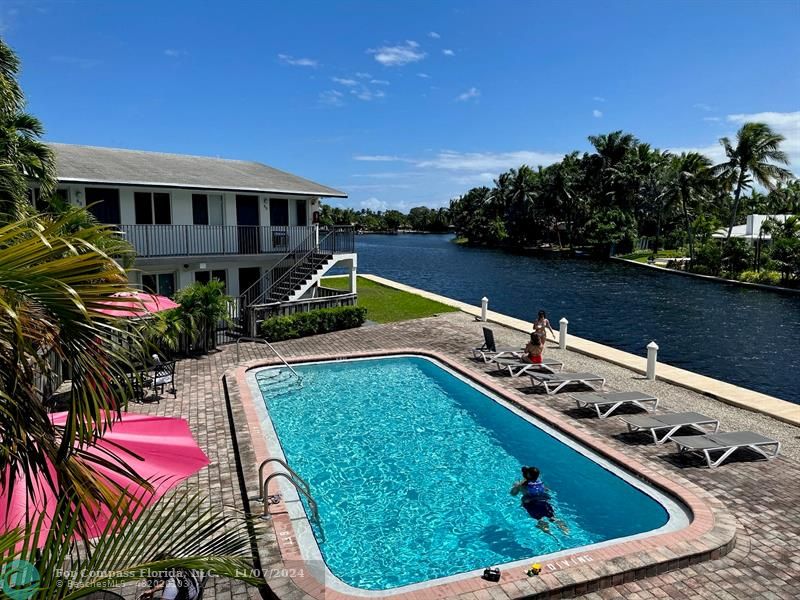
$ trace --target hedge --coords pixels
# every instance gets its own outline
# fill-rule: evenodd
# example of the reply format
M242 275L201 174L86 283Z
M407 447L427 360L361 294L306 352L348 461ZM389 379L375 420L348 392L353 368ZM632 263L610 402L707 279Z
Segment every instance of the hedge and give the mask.
M355 306L344 306L342 307L319 309L286 316L273 317L263 321L260 327L262 336L269 341L279 341L304 337L312 335L358 327L366 321L367 308Z

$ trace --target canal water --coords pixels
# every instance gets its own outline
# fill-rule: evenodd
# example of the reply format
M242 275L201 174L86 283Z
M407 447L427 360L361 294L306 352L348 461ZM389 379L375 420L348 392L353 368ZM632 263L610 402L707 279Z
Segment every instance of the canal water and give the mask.
M545 309L556 331L560 317L568 317L570 333L641 356L646 354L645 346L651 341L658 343L660 361L797 403L800 397L800 295L791 295L663 273L615 261L519 256L496 250L468 248L454 244L450 235L404 235L358 235L359 272L374 274L475 305L486 295L490 300L489 309L530 321L540 309Z

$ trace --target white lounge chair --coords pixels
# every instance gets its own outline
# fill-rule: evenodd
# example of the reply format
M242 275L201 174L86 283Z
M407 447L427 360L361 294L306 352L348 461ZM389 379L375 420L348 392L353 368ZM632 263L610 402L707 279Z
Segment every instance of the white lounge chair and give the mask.
M531 370L542 369L551 373L559 371L563 368L563 362L553 359L547 358L543 358L541 363L533 363L519 358L499 356L495 356L488 361L497 365L500 371L507 370L512 377L518 377L526 373Z
M605 384L605 378L591 373L570 373L566 372L554 373L538 373L528 372L532 383L535 387L540 385L544 387L547 394L553 394L558 393L564 386L581 384L585 385L597 391L602 390ZM600 383L599 388L592 384Z
M717 433L694 436L672 436L672 441L676 443L681 454L692 453L700 455L704 457L709 468L713 468L718 466L737 450L742 449L747 449L759 454L768 460L776 458L780 450L780 441L749 431L738 431L740 432ZM722 452L716 459L712 459L712 453Z
M525 352L519 348L497 348L492 330L483 326L484 343L481 347L473 348L472 352L475 359L479 359L488 363L492 358L499 357L519 357Z
M631 405L636 406L650 412L654 411L657 407L658 403L658 399L652 395L637 391L632 391L628 392L611 392L607 393L587 392L570 394L570 397L575 400L578 408L587 408L591 407L595 409L599 418L603 419L606 418L623 405Z
M685 412L681 413L668 413L657 415L635 415L620 417L623 422L627 424L629 432L649 431L652 435L655 444L662 444L670 440L675 433L684 428L691 428L703 435L718 432L719 426L719 421L701 414L693 412Z

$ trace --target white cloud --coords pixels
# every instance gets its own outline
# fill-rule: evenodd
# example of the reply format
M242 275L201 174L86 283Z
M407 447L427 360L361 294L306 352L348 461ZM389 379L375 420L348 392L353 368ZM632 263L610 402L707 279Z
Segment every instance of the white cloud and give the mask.
M705 103L695 103L692 107L703 111L710 112L714 110L714 108L713 107Z
M607 100L603 97L599 96L593 96L593 100L599 102L604 102Z
M94 58L88 58L66 55L56 55L49 57L51 61L71 66L78 67L82 69L91 69L100 65L104 61Z
M319 93L319 99L320 103L329 105L334 106L339 106L343 105L343 95L341 91L335 90L327 90Z
M367 79L371 77L371 74L366 72L356 72L355 75L358 78L363 79Z
M455 52L451 49L443 49L442 52L445 56L454 56L455 54Z
M721 120L721 118L717 117L703 117L703 119L701 120L708 122L720 122Z
M796 174L800 174L800 111L795 112L767 112L730 114L725 117L725 122L738 126L748 122L760 122L765 123L778 133L784 136L785 140L781 145L781 149L787 154L790 163L788 168ZM708 157L715 165L727 160L721 145L716 141L706 145L697 147L684 147L668 148L672 153L691 152L698 152ZM723 134L735 143L736 131L730 131Z
M426 53L420 49L418 43L408 39L404 44L400 44L392 46L385 46L374 49L369 49L367 52L374 55L375 60L385 66L401 66L412 63L421 61L425 58Z
M164 55L171 58L178 58L189 55L187 51L179 49L168 48L164 50Z
M331 80L342 85L350 87L358 85L358 83L356 80L352 79L336 77L332 77Z
M424 79L429 79L430 77L431 76L426 73L420 72L421 73L417 73L417 76Z
M440 34L434 31L432 31L428 33L428 37L435 39L439 39L441 37Z
M391 155L383 155L380 154L376 155L357 155L353 156L353 159L358 161L375 162L391 162L406 161L408 160L397 156Z
M415 161L417 168L429 168L453 171L463 171L472 172L477 175L498 174L510 168L526 164L533 167L540 165L545 166L555 163L563 158L563 154L541 152L525 150L506 152L478 152L466 153L446 150L441 151L432 158Z
M480 97L480 90L475 87L471 87L466 91L460 94L456 97L456 101L465 101L476 98Z
M361 100L368 101L385 97L385 93L381 90L371 90L363 86L359 89L351 89L350 93Z
M386 80L376 79L372 79L371 78L370 83L374 85L382 85L386 86L390 85L390 82Z
M592 112L593 117L597 118L601 118L603 116L603 112L597 109L594 109Z
M360 202L361 207L365 209L370 209L374 211L383 211L387 210L388 206L386 202L380 200L373 196L364 200Z
M319 64L317 60L308 58L296 58L286 54L278 54L278 58L282 63L294 66L309 67L317 67Z
M775 131L785 137L785 141L781 145L781 149L787 153L790 163L790 168L796 173L800 173L800 111L793 112L764 112L745 114L733 114L727 115L727 121L739 125L749 122L759 122L767 124Z

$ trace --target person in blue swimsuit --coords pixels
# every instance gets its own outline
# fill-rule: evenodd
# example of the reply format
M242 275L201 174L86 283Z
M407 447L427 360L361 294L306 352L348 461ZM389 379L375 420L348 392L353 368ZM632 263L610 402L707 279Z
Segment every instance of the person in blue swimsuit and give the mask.
M514 497L522 493L521 504L531 517L537 520L537 527L546 533L551 534L550 525L550 520L565 534L570 533L567 525L561 520L556 518L547 489L539 478L540 472L536 467L524 467L521 468L523 479L517 482L512 486L511 493Z

